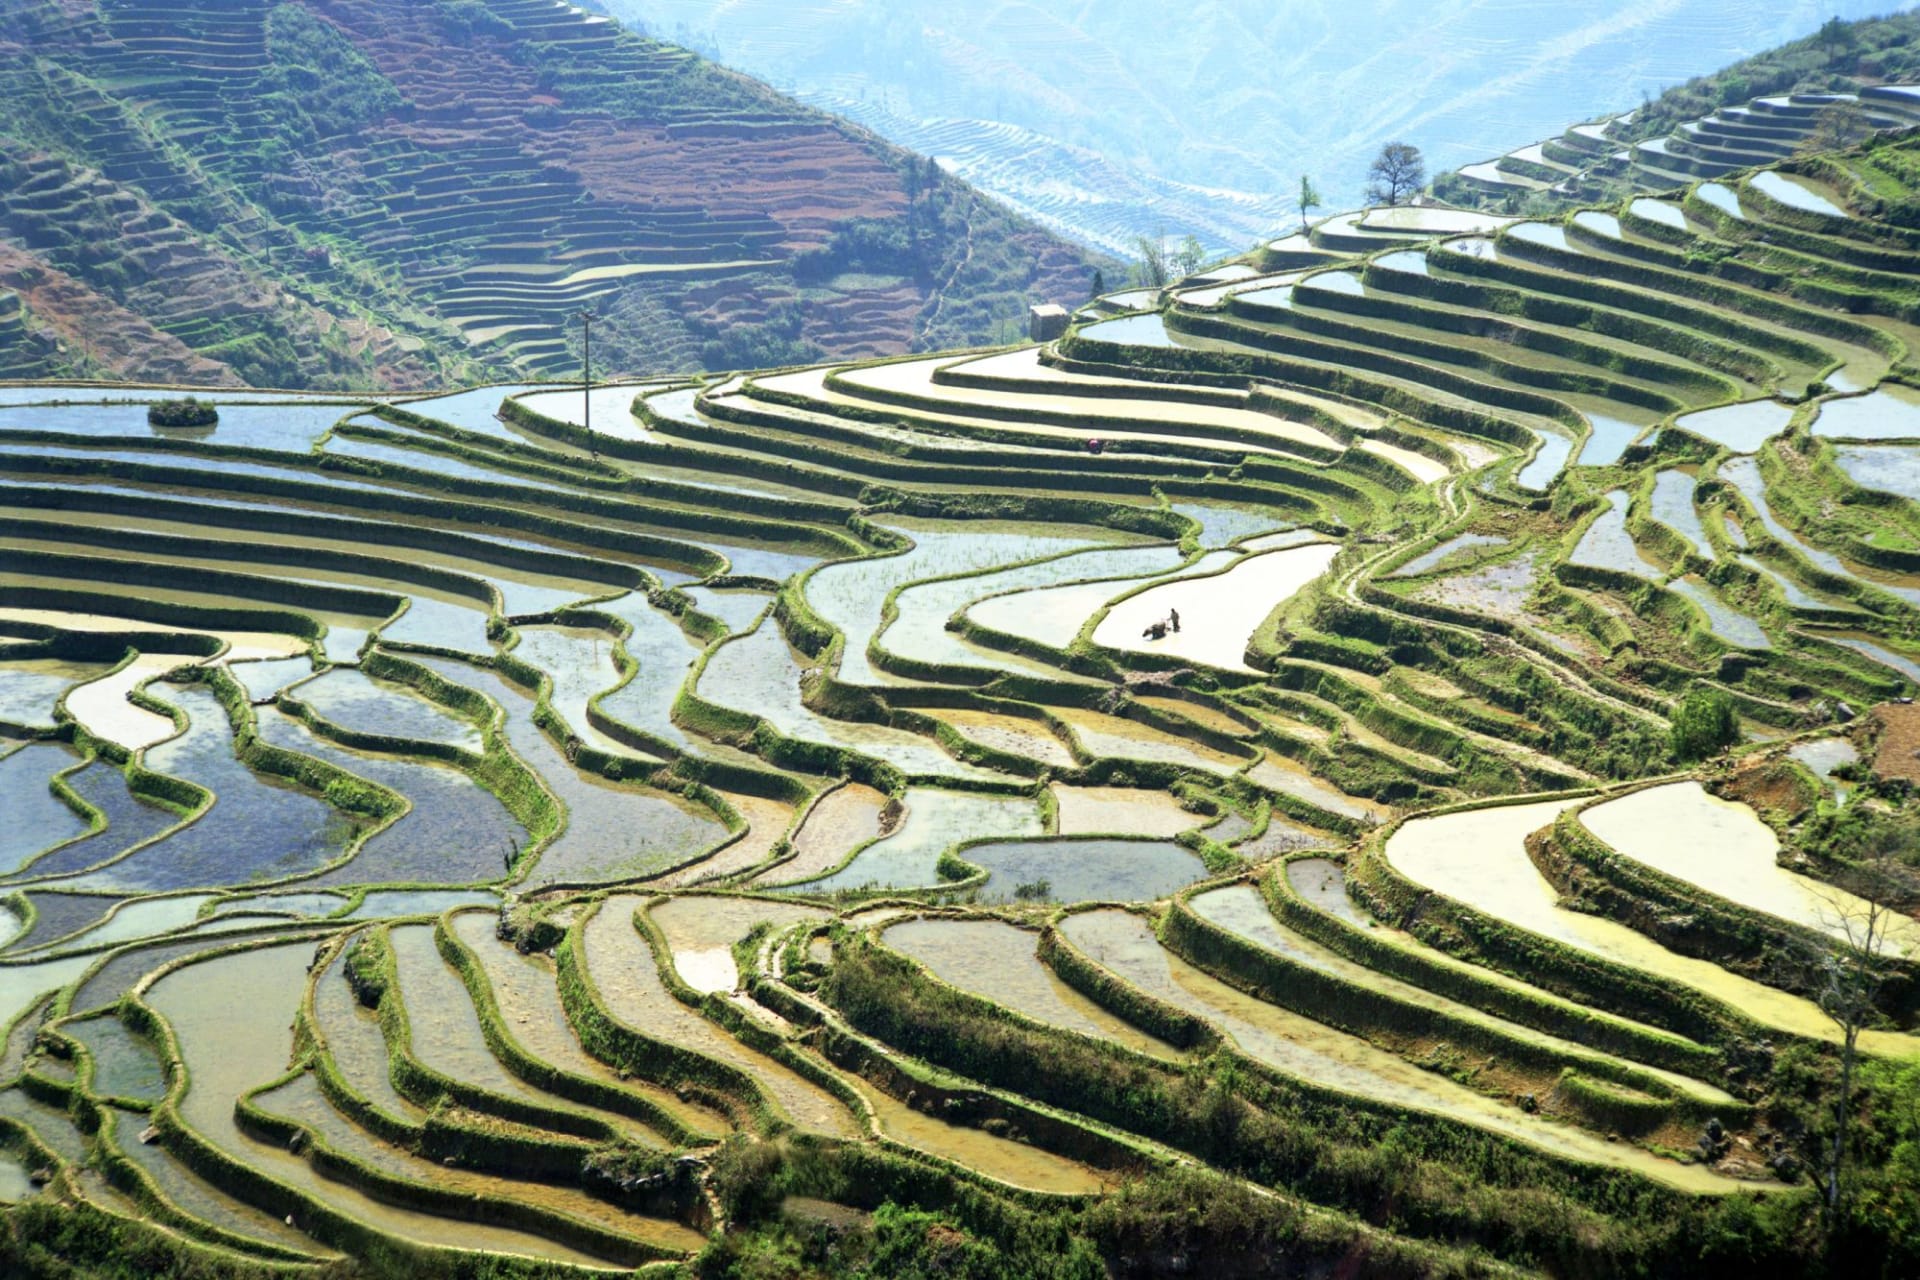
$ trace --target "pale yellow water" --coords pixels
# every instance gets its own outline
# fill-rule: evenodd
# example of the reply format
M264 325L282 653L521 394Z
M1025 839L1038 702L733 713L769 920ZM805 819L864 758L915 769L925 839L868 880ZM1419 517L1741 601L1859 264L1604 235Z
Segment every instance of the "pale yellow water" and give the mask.
M1679 954L1611 919L1559 908L1558 894L1532 864L1523 845L1527 835L1546 826L1581 799L1569 798L1438 815L1409 821L1388 840L1384 853L1392 866L1413 881L1513 925L1582 951L1702 991L1764 1025L1812 1038L1834 1040L1838 1036L1832 1022L1813 1002L1733 973L1713 963ZM1860 1042L1872 1052L1897 1055L1920 1053L1920 1037L1867 1031Z
M999 920L934 918L910 920L892 925L882 933L882 942L919 962L941 980L1049 1025L1110 1041L1136 1051L1169 1058L1177 1055L1175 1049L1113 1014L1059 979L1037 956L1037 935Z
M1424 962L1460 972L1474 980L1521 993L1528 999L1583 1012L1606 1024L1615 1025L1630 1032L1684 1039L1645 1023L1587 1008L1504 972L1476 965L1434 948L1405 931L1380 922L1347 896L1344 867L1324 859L1303 859L1287 863L1284 870L1287 885L1314 909L1334 916L1372 938L1417 954Z
M1289 928L1272 914L1256 887L1241 883L1196 896L1190 903L1195 914L1237 935L1256 946L1273 951L1309 969L1334 976L1363 989L1372 989L1416 1007L1427 1008L1507 1037L1548 1048L1576 1063L1583 1059L1612 1059L1612 1055L1499 1017L1368 968ZM1635 1064L1635 1068L1695 1097L1719 1103L1734 1101L1730 1094L1714 1085L1661 1069Z
M1103 786L1074 786L1056 782L1049 786L1057 805L1058 835L1097 835L1118 834L1169 838L1209 821L1204 815L1185 811L1177 798L1165 791Z
M758 880L767 884L796 883L821 877L843 861L854 848L881 835L880 815L888 796L864 784L849 782L820 797L807 813L793 839L794 857L766 871Z
M234 1101L242 1094L284 1073L292 1053L291 1018L306 981L313 943L305 941L204 961L168 975L147 991L146 1000L177 1032L190 1081L179 1110L183 1121L212 1144L255 1169L389 1235L441 1247L559 1259L585 1266L607 1265L588 1254L521 1231L440 1217L392 1206L346 1184L323 1178L302 1158L285 1151L281 1144L256 1141L240 1130L234 1119Z
M740 985L740 974L730 948L762 922L778 928L805 920L825 919L827 913L817 908L792 903L733 897L677 897L651 909L650 916L668 943L676 970L688 985L701 993L733 991Z
M177 732L173 720L130 703L128 696L137 686L179 666L196 664L197 659L180 654L139 654L120 670L69 690L65 705L76 721L90 733L136 751L169 739Z
M1061 769L1074 768L1075 761L1065 745L1052 734L1045 723L998 714L993 712L958 708L942 708L930 713L950 725L962 736L985 746L1010 752Z
M220 662L296 656L308 652L307 642L294 636L269 632L211 630L99 614L0 607L0 620L32 622L80 631L111 633L139 631L207 635L222 639L229 646L219 657Z
M705 880L716 879L742 872L765 860L790 828L796 812L794 806L783 801L741 793L726 792L725 799L749 824L746 834L710 857L648 882L660 888L677 888Z
M395 926L389 935L399 983L397 989L408 1017L411 1053L422 1066L506 1097L521 1099L541 1107L590 1115L630 1139L645 1144L658 1142L649 1129L631 1117L557 1097L521 1079L496 1058L487 1043L481 1020L462 979L441 956L431 924Z
M1376 440L1363 440L1357 447L1365 452L1372 453L1396 464L1422 483L1431 484L1444 479L1450 472L1444 464L1423 454Z
M1234 719L1224 711L1199 703L1171 697L1149 696L1135 696L1136 703L1185 718L1218 732L1235 736L1247 736L1255 732L1252 728Z
M1867 903L1842 889L1791 871L1777 864L1778 839L1749 806L1711 796L1698 782L1686 781L1641 790L1587 809L1580 814L1582 825L1620 854L1735 903L1846 940L1850 928L1858 934L1863 928ZM1909 917L1894 916L1886 938L1890 953L1905 954L1920 946L1920 925Z
M628 894L608 898L582 928L584 968L615 1019L647 1036L705 1054L738 1067L754 1077L779 1108L800 1127L838 1137L857 1138L861 1129L842 1102L789 1068L745 1046L672 996L661 982L650 947L634 925L633 916L644 900Z
M1318 543L1244 558L1226 571L1209 577L1177 579L1159 584L1115 604L1094 631L1092 641L1108 648L1173 656L1191 662L1239 672L1253 671L1243 660L1247 644L1255 629L1278 605L1325 572L1340 548L1333 543ZM1180 615L1181 629L1156 640L1142 636L1151 623L1167 620L1174 610Z
M635 1080L621 1080L615 1071L583 1050L561 1006L553 960L545 955L520 953L495 935L496 914L483 910L462 912L450 918L451 930L483 969L506 1032L533 1056L573 1075L595 1079L646 1099L694 1130L718 1136L727 1131L725 1117L687 1103L669 1091Z
M1084 708L1054 707L1050 711L1069 726L1086 749L1094 755L1114 758L1161 761L1215 773L1233 772L1243 764L1242 760L1199 743L1170 734L1142 723Z
M1274 792L1292 796L1332 813L1366 823L1380 823L1391 815L1391 807L1372 800L1348 795L1289 757L1271 752L1246 773L1249 780Z
M1276 446L1300 444L1337 449L1339 443L1318 428L1251 411L1181 402L1090 397L1073 400L1071 411L1088 421L1072 427L1022 421L1021 432L1078 439L1103 430L1117 438L1116 445L1123 447L1126 438L1184 442L1194 439L1185 429L1192 426L1227 426L1272 437ZM945 399L946 410L916 410L916 415L944 423L967 424L980 409L1061 410L1059 397L934 384L931 376L939 366L952 362L950 356L836 371L853 384ZM866 404L871 402L824 388L821 377L808 377L809 372L755 379L759 385L800 392L831 404ZM1100 420L1158 420L1183 429L1163 433L1110 422L1103 426ZM1245 450L1259 452L1278 451L1258 444L1238 444ZM1230 448L1238 442L1224 438L1207 442Z
M1439 1113L1576 1160L1632 1170L1681 1189L1703 1193L1727 1192L1752 1186L1719 1176L1707 1169L1662 1159L1643 1149L1524 1112L1420 1068L1365 1041L1254 998L1185 963L1160 945L1147 921L1126 911L1104 910L1067 917L1061 931L1088 956L1151 995L1209 1020L1251 1057L1292 1076L1396 1106Z
M973 1127L950 1124L920 1112L858 1076L841 1075L858 1091L874 1112L882 1132L894 1141L950 1160L1010 1185L1056 1195L1095 1194L1107 1188L1113 1182L1088 1166L1017 1141L1002 1138Z

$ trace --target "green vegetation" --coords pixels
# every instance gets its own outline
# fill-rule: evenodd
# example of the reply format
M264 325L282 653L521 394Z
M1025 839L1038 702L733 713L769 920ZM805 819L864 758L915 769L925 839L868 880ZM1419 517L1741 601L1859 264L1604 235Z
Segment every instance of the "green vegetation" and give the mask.
M1757 97L1782 94L1849 91L1864 81L1907 82L1920 76L1920 52L1914 48L1915 35L1920 35L1920 18L1909 11L1850 22L1830 18L1817 32L1672 87L1642 106L1633 126L1637 137L1656 137L1670 131L1682 121Z
M795 361L769 371L587 390L496 389L382 405L211 397L217 431L153 432L145 404L43 383L0 414L0 787L12 803L0 841L0 1109L1 1269L37 1276L579 1277L607 1270L746 1277L1250 1273L1694 1277L1905 1269L1911 1253L1920 972L1904 951L1915 902L1920 521L1912 337L1920 142L1883 132L1853 147L1524 225L1420 203L1334 217L1190 286L1199 248L1155 242L1164 297L1097 298L1050 344L821 364L815 301L896 290L928 345L980 320L938 282L962 275L1010 305L1030 287L1005 218L924 161L887 160L898 204L831 221L773 266L793 295L752 307L719 286L671 340L695 362ZM536 0L382 8L388 35L524 44L539 128L641 116L676 76L707 113L671 141L785 146L806 132L723 72L655 47ZM315 134L376 132L429 101L383 99L398 48L302 6L191 10L180 58L252 59L254 27L327 72L334 98L275 81ZM673 307L659 281L628 294L629 348ZM67 162L22 172L27 194L65 192ZM155 57L135 9L98 18ZM503 149L493 195L527 180ZM617 53L631 83L595 79Z
M1670 724L1671 747L1674 757L1685 764L1703 759L1740 739L1739 727L1733 699L1721 690L1698 689L1689 692L1673 713Z
M165 428L209 427L217 424L219 415L214 404L189 397L156 401L147 408L147 419L150 425Z
M1818 32L1647 97L1634 110L1571 128L1560 136L1437 178L1432 189L1441 199L1518 216L1546 216L1570 208L1617 201L1634 192L1675 192L1702 178L1724 178L1789 158L1810 157L1855 146L1876 135L1904 130L1911 124L1908 96L1899 88L1920 78L1913 40L1920 27L1910 12L1852 21L1831 18ZM1672 222L1663 229L1648 228L1652 239L1674 241Z

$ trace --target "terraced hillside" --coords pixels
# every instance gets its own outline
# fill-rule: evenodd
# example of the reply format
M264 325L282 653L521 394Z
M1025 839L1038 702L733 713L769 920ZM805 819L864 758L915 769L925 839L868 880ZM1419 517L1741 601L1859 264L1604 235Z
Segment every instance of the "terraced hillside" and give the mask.
M421 388L483 377L577 375L581 310L598 310L601 367L661 371L890 354L990 340L1031 301L1080 302L1092 277L1088 257L872 135L559 0L142 4L132 0L4 0L0 21L0 281L33 352L8 374L57 373L222 385Z
M150 426L146 391L16 382L0 395L0 795L0 938L0 1178L9 1266L53 1253L85 1269L137 1250L156 1274L588 1274L699 1259L702 1274L1751 1275L1913 1271L1916 904L1910 794L1920 613L1920 242L1888 219L1920 185L1920 145L1889 143L1541 223L1426 209L1365 215L1166 296L1104 298L1057 343L578 390L498 385L425 398L225 393L211 427ZM1869 896L1892 908L1881 953L1862 961L1838 932ZM1876 979L1851 1022L1832 1018L1834 973ZM1843 1122L1844 1195L1823 1181Z
M1915 35L1920 32L1920 14L1909 11L1845 22L1836 16L1814 33L1647 97L1640 106L1599 116L1514 151L1440 175L1433 191L1446 200L1484 209L1540 214L1685 187L1702 177L1718 177L1783 160L1803 151L1842 148L1875 133L1909 129L1920 120L1920 97L1916 97Z
M1792 158L1837 128L1856 136L1908 130L1920 123L1920 85L1886 84L1867 87L1857 93L1810 93L1762 96L1683 123L1669 134L1646 139L1635 111L1569 128L1563 135L1443 176L1434 189L1452 200L1515 212L1525 205L1578 205L1634 192L1657 193L1683 188L1703 177L1721 177Z

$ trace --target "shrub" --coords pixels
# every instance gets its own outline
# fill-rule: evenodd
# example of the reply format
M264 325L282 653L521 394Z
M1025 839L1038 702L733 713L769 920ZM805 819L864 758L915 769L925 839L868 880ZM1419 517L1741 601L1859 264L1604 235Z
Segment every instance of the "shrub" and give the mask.
M1670 729L1671 750L1677 760L1688 763L1702 759L1739 740L1740 732L1732 698L1722 691L1696 688L1690 692L1671 718Z
M218 412L214 405L191 396L158 401L149 406L147 416L150 426L164 428L188 428L214 426L218 420Z
M377 934L363 933L357 937L349 947L345 960L345 974L347 982L361 1004L368 1008L377 1008L383 999L387 985L387 951L384 939Z

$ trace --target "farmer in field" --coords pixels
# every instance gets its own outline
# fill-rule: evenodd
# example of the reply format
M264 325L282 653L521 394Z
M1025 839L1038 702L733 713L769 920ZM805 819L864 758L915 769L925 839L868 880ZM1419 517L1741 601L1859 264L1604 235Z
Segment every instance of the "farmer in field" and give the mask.
M1095 455L1099 455L1103 452L1104 446L1104 441L1099 437L1089 438L1086 442L1086 447L1089 453Z
M1172 632L1179 633L1181 629L1180 617L1176 609L1170 607L1168 623Z

